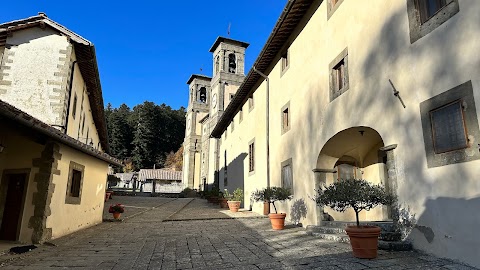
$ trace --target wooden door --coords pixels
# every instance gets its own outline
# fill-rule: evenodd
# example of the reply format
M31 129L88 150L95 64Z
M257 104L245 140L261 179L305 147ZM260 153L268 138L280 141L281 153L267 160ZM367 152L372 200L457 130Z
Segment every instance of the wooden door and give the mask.
M24 194L26 182L27 174L25 173L18 173L14 174L9 174L3 175L8 182L7 194L5 204L1 227L0 230L0 239L5 240L10 240L14 241L18 239L18 234L20 226L21 217L23 206L24 198Z

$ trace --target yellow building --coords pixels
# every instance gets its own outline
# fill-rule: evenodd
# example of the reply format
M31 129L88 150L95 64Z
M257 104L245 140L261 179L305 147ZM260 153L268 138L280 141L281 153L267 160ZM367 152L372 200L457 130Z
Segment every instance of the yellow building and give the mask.
M245 192L245 207L261 213L263 205L249 201L252 191L269 186L283 186L293 189L294 199L279 206L290 217L293 204L303 200L308 213L301 221L303 225L321 225L326 216L336 221L353 221L352 212L340 213L317 207L311 198L322 184L349 178L361 178L383 185L398 195L399 202L395 209L381 207L361 214L362 221L388 221L394 218L392 212L401 213L400 221L413 221L415 225L407 230L406 236L415 248L479 266L478 249L480 237L472 233L479 223L480 195L479 169L480 165L478 107L480 96L480 68L479 1L457 0L434 1L422 0L384 1L324 0L290 0L254 64L208 137L216 137L219 145L215 162L220 165L218 183L220 189L242 186Z
M120 165L119 161L106 154L108 146L102 94L94 47L92 43L51 20L43 12L40 15L21 20L0 24L0 196L0 239L36 243L47 241L96 224L102 221L106 182L109 164Z

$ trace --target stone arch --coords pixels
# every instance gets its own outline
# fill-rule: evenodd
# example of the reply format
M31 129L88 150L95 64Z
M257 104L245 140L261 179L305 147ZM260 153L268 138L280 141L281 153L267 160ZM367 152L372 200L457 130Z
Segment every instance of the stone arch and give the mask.
M357 126L346 129L339 132L329 139L322 148L317 159L316 169L313 170L315 174L316 188L320 187L324 184L328 185L336 181L340 181L344 178L364 179L375 184L380 184L385 185L388 189L388 176L386 162L386 154L384 150L384 143L380 134L373 128L362 126ZM326 219L338 221L355 221L355 213L350 209L343 213L339 213L327 208L323 209L319 208L317 210L318 223ZM360 220L364 221L373 221L388 220L390 217L390 211L388 207L380 206L368 212L361 212Z
M201 87L199 90L199 102L204 103L208 102L207 101L207 92L205 87Z
M229 55L228 53L228 64L229 62L228 69L229 73L236 73L236 68L237 66L236 61L236 57L234 53L230 53Z

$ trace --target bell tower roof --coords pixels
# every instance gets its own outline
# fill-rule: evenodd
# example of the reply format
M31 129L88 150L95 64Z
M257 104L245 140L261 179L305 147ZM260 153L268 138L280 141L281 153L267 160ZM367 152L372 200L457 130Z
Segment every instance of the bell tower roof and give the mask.
M187 84L188 85L195 79L200 79L208 81L209 81L213 78L203 75L198 74L194 74L188 79Z
M233 45L242 47L246 49L249 45L249 43L244 42L228 38L219 36L216 40L212 46L209 51L213 53L220 43L224 42L225 43L231 44Z

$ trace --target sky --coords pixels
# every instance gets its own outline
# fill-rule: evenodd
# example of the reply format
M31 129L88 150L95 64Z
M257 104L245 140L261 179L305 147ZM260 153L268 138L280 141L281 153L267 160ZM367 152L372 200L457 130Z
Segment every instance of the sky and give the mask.
M226 36L230 24L230 38L250 43L246 53L246 64L245 69L247 73L263 47L282 11L287 0L243 0L231 1L209 0L187 0L183 1L147 0L130 1L92 0L73 1L57 0L15 0L4 3L0 15L0 23L33 16L40 12L45 12L49 18L59 23L95 44L105 106L109 102L114 108L123 103L127 104L130 108L145 101L152 101L158 104L165 103L175 109L188 105L188 87L186 83L191 74L200 74L211 76L213 57L209 50L218 36Z

